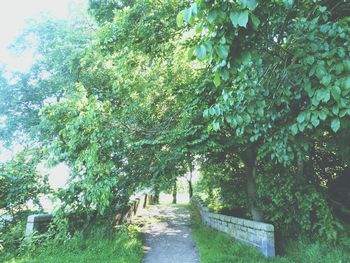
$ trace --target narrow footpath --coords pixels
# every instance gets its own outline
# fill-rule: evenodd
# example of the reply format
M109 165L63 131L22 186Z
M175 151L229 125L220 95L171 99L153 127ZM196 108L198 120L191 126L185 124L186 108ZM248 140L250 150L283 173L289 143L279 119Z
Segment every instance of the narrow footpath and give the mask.
M144 263L200 263L199 254L195 243L192 237L190 227L189 229L190 219L190 212L186 206L164 206L160 205L158 206L151 206L148 210L148 216L147 223L144 230L144 246L145 254Z

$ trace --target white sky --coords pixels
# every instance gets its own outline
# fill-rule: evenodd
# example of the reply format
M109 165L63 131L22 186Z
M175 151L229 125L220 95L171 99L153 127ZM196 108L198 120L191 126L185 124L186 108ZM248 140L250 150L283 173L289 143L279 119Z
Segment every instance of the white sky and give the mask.
M32 62L32 51L29 50L19 57L19 56L10 52L7 48L15 39L19 34L21 30L25 27L27 19L38 17L41 13L49 15L53 17L61 19L68 18L70 6L78 0L0 0L0 66L6 64L9 71L27 71Z

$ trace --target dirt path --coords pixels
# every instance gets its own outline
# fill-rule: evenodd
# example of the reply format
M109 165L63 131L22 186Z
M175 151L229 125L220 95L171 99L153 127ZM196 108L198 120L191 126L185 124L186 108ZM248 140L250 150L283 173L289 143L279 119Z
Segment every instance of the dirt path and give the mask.
M191 231L189 227L190 221L190 215L187 207L183 206L153 206L148 209L148 222L145 228L144 234L145 240L145 254L144 263L199 263L199 254L194 241L192 238Z

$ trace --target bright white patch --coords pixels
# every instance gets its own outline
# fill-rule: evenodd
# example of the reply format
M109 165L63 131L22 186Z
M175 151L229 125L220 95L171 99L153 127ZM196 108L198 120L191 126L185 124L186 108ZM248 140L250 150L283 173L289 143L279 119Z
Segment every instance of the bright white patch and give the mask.
M0 163L3 163L8 161L12 159L18 153L24 149L24 148L22 145L18 144L14 144L12 148L12 149L5 148L1 142L0 143Z
M65 163L61 163L52 168L46 168L45 166L45 162L43 161L39 164L37 169L39 173L44 174L48 174L49 176L48 180L50 185L54 190L58 190L60 188L64 188L66 185L70 172L69 173L69 168Z
M70 173L67 165L63 163L60 164L53 168L49 169L49 182L52 188L56 189L65 187Z
M86 0L13 0L9 1L5 0L0 0L0 66L6 65L8 71L27 71L33 62L33 50L29 50L19 57L8 50L8 46L13 43L16 38L25 27L28 19L35 18L43 14L60 19L68 18L71 8L78 2L83 2Z

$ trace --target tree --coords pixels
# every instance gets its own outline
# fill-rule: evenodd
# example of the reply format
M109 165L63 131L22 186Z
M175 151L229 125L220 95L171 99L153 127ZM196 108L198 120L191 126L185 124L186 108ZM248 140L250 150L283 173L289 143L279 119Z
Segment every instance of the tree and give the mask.
M72 22L43 18L40 20L31 22L18 38L12 47L18 52L33 45L35 49L35 62L29 72L23 73L16 72L12 74L12 82L0 86L1 97L0 98L0 116L5 116L4 125L1 131L0 138L10 144L14 138L21 136L39 141L37 137L39 134L36 128L40 122L39 112L41 108L48 104L59 101L64 95L64 94L74 90L74 86L79 77L81 69L79 63L91 38L91 30L89 21L79 18Z
M37 149L26 149L15 156L17 157L0 165L0 210L15 217L20 212L26 209L29 201L32 201L38 208L42 208L39 199L40 196L49 192L48 180L47 175L43 175L38 172L37 167L41 159L42 153Z
M338 131L342 122L348 121L347 95L341 91L347 89L348 72L345 52L349 35L347 18L341 15L337 17L336 8L326 9L331 1L319 3L284 1L252 1L222 2L196 1L178 15L178 24L182 25L183 21L197 30L197 45L190 48L190 54L194 53L199 60L206 61L212 73L213 83L220 94L216 99L216 103L205 111L204 115L211 118L213 130L228 130L229 134L234 134L241 158L247 168L247 186L252 205L251 209L254 219L261 220L263 215L255 206L257 193L256 184L257 160L269 156L271 160L286 164L298 159L303 159L311 141L310 134L316 131L327 130ZM334 53L337 49L344 51L337 57ZM329 53L321 55L325 47ZM326 64L331 65L329 70L325 68ZM338 106L343 108L341 115ZM343 32L336 36L335 32Z
M341 144L348 139L350 109L349 62L349 20L346 16L349 6L348 2L320 1L257 1L253 0L223 1L113 1L100 1L90 0L89 10L97 22L97 26L89 20L71 24L60 21L45 20L24 33L17 46L30 34L37 33L38 60L29 73L18 75L18 81L13 84L0 80L4 87L0 115L6 115L6 129L25 134L29 131L36 131L32 139L42 146L52 163L64 161L70 166L72 173L70 187L60 193L65 207L88 214L111 215L126 204L133 193L144 188L152 189L156 201L160 191L173 189L177 177L190 171L189 186L192 195L191 177L195 159L200 160L203 182L209 195L226 203L226 209L240 208L243 216L249 206L249 216L256 220L268 220L278 226L297 226L297 231L316 232L334 237L334 222L328 201L339 199L329 187L338 187L345 169L348 164L349 147ZM293 207L294 213L287 214L284 207ZM297 218L304 219L298 225Z

